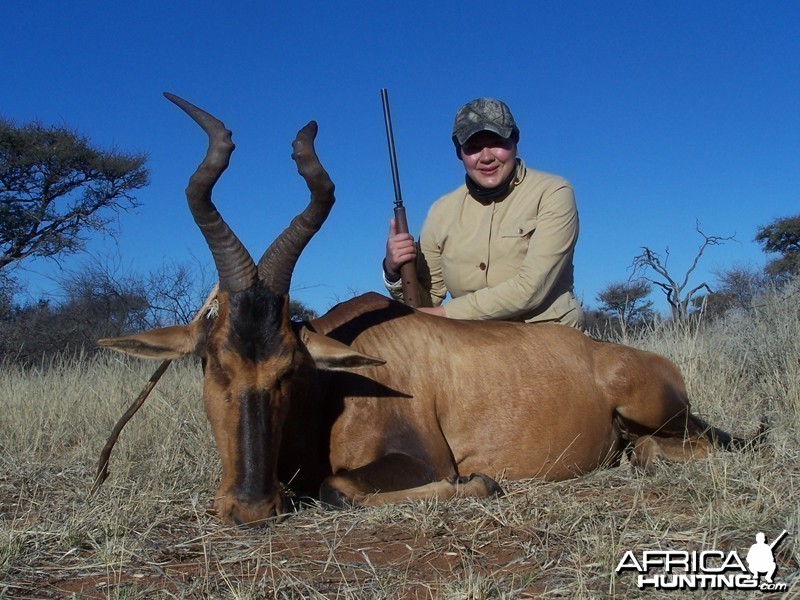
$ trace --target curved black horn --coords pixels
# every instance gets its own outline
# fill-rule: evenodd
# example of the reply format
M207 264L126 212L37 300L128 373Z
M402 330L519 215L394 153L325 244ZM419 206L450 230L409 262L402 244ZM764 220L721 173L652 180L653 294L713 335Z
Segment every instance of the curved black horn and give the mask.
M164 96L179 107L201 126L209 138L209 145L205 158L190 179L186 191L187 201L194 220L200 229L212 254L219 276L220 289L229 292L241 291L250 287L255 282L257 275L255 263L249 253L224 220L211 200L212 188L227 167L234 148L230 131L226 129L223 123L208 113L177 96L164 91Z
M302 251L313 236L321 227L328 215L334 203L334 184L318 159L313 143L317 133L317 123L312 121L299 131L292 145L293 149L292 157L295 162L311 193L311 199L304 211L294 218L290 224L268 248L258 263L258 275L267 285L270 290L281 295L288 293L294 267Z

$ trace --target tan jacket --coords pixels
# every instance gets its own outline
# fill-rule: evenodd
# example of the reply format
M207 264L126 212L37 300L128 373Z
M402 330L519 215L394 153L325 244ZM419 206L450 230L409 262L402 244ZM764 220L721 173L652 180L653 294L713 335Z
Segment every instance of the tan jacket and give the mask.
M417 267L423 299L435 306L441 305L448 291L452 299L443 305L449 318L510 320L531 322L556 321L583 328L583 313L573 294L573 254L578 235L578 216L572 188L563 178L527 168L520 159L512 190L502 201L483 204L470 196L465 185L437 200L431 207L420 234L420 250ZM394 298L401 299L400 283L386 286Z

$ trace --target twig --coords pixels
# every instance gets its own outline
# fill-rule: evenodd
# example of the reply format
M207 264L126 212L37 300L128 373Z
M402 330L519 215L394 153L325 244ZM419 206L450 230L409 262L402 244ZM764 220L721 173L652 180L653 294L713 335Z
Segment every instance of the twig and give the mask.
M123 428L143 404L160 379L169 367L173 360L169 359L163 361L150 378L134 402L119 420L113 429L101 453L94 482L90 494L94 494L108 477L108 464L111 453ZM192 323L198 320L211 309L212 304L218 293L218 285L215 285L200 309L193 318Z

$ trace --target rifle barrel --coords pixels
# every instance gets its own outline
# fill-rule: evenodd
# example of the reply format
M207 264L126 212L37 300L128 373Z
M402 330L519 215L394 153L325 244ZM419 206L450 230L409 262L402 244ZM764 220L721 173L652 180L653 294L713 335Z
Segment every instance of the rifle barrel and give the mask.
M381 88L381 95L386 131L395 195L395 207L402 207L403 203L401 191L395 148L389 104L388 91L386 88Z
M769 545L770 549L774 549L783 539L788 533L788 531L784 529L781 534L774 539L773 542Z

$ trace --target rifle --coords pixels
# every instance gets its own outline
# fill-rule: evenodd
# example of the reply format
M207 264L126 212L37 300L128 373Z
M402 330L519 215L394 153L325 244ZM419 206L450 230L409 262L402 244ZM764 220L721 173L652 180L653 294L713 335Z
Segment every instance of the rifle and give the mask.
M772 551L783 539L788 533L788 531L784 529L780 535L776 537L773 541L769 546Z
M409 233L406 213L401 194L389 105L387 88L382 88L381 93L390 160L395 194L394 211L398 233ZM401 265L400 270L404 303L412 308L416 308L420 306L419 290L414 261Z

